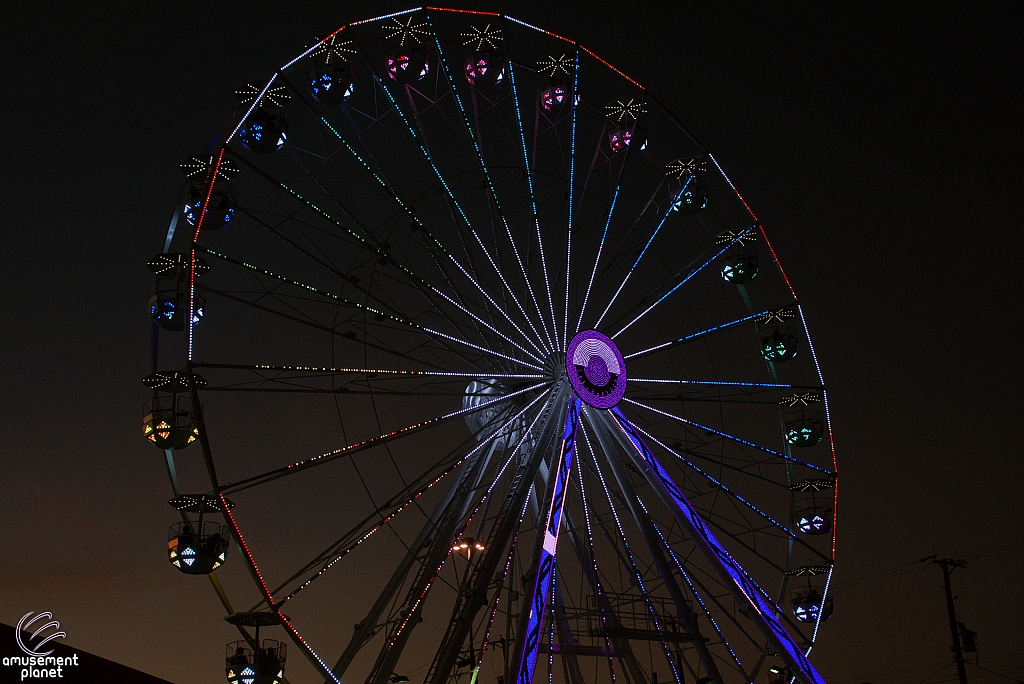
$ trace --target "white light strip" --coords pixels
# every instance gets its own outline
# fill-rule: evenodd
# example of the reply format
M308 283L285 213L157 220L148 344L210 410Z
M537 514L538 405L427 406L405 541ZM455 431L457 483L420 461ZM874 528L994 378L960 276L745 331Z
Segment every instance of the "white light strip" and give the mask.
M225 140L225 145L231 141L241 127L259 104L262 99L279 74L275 73L266 84L246 113L238 123L235 128Z

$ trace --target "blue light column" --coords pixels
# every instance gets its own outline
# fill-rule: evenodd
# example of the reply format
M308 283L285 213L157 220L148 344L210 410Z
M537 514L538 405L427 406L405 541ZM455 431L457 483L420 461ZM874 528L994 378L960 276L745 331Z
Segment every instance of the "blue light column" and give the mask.
M824 679L806 657L801 648L776 617L777 608L766 599L760 588L713 535L703 520L649 449L639 433L618 408L613 408L610 416L635 448L648 480L708 561L718 572L724 582L732 587L740 599L750 603L756 614L753 618L771 645L781 655L803 684L826 684Z
M558 534L565 501L566 486L571 472L581 405L580 399L574 396L570 401L563 433L563 439L558 461L553 471L555 475L554 488L547 516L540 559L534 578L530 602L530 612L521 655L517 670L516 684L531 684L540 643L541 629L546 610L551 601L552 586L555 573L555 561Z

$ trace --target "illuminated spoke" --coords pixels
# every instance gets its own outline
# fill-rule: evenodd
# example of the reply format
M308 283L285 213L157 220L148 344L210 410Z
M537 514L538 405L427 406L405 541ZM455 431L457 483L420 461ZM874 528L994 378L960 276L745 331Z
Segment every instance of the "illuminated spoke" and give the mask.
M669 203L667 209L645 245L613 295L595 324L593 328L597 328L603 320L647 252L650 246L670 215L676 204L692 179L692 175L683 185Z
M456 209L463 220L465 225L472 233L511 297L521 311L525 312L500 270L483 244L464 211L459 204L446 181L433 161L425 143L410 124L408 118L399 106L389 90L376 73L369 61L364 59L373 74L374 80L389 100L410 134L447 194L449 200ZM526 339L537 348L536 343L530 338L508 314L486 291L455 258L452 254L448 253L449 257L461 271L487 299L496 310ZM527 317L527 321L532 327L532 323Z
M748 680L750 680L737 654L729 643L700 593L695 585L695 581L687 571L674 550L668 542L659 526L652 518L652 525L664 547L668 552L676 568L684 579L691 593L697 600L701 608L732 657L740 673ZM719 609L728 616L729 614L719 602L712 592L707 594L716 603ZM748 639L755 643L759 640L754 639L740 626L738 622L734 621ZM639 505L644 506L641 500Z
M455 417L482 410L497 403L503 402L528 392L535 391L544 387L544 382L499 397L495 399L429 419L313 457L223 486L221 492L228 494L308 469L344 457L349 457L353 454L427 429Z
M533 217L538 241L539 251L545 282L549 306L552 318L553 330L557 343L557 326L555 319L553 302L540 229L540 224L536 198L533 182L533 174L532 169L527 151L525 135L518 95L515 82L514 67L510 61L509 69L510 85L512 89L523 157L524 167L527 178Z
M746 387L772 389L792 389L794 385L782 383L763 383L720 381L701 381L695 380L661 379L635 378L629 377L626 382L641 383L672 384L677 385Z
M335 219L321 208L284 183L277 180L245 158L235 155L240 160L277 188L281 189L336 227L344 231L344 235L351 239L356 246L367 250L378 258L384 258L394 263L435 307L437 303L429 297L428 293L436 294L515 346L536 359L541 360L521 346L513 342L505 335L431 284L419 277L407 267L397 260L377 241L359 234ZM397 197L386 183L365 163L324 118L319 118L346 147L392 196L405 212L422 228L422 223L414 217L407 206ZM441 312L446 321L463 334L460 328L448 316ZM358 223L360 222L335 199L334 200L348 216ZM434 240L450 258L454 259L438 242ZM368 236L371 231L362 226ZM476 285L475 280L469 279Z
M579 99L576 95L578 91L579 57L579 50L577 50L574 77L570 155L569 199L568 208L567 233L566 278L564 320L562 344L564 348L568 343L569 298L570 286L572 242L573 214L574 205L573 196L574 185L577 120L577 106Z
M704 470L700 468L680 453L637 425L633 424L633 428L712 484L715 488L719 489L777 529L787 538L806 549L827 563L830 559L793 531L778 521ZM752 553L756 554L769 564L777 567L776 563L748 545L744 544ZM708 522L724 532L724 527L715 521L714 516L707 516ZM788 485L772 482L771 484L788 489ZM742 470L748 475L753 475ZM767 482L771 481L759 478Z
M750 447L771 455L775 457L822 473L829 476L834 476L832 472L827 469L805 462L769 448L701 424L628 398L624 398L623 401L645 409L652 412L690 426L724 438L736 443Z
M406 327L421 331L437 337L470 347L484 353L499 357L518 364L539 370L544 370L541 366L529 363L457 337L398 317L347 299L277 274L216 252L207 248L197 246L197 250L261 274L309 291L335 301L340 304L373 314L377 318L383 318Z
M242 370L313 373L318 374L348 374L374 376L381 376L377 379L412 377L439 377L479 379L540 379L546 376L539 374L508 374L484 372L469 373L465 372L453 372L387 369L374 369L331 367L299 366L264 364L247 365L243 364L225 364L193 362L193 366L199 368L203 367Z
M424 494L462 464L467 457L465 456L452 463L424 486L414 492L412 487L407 488L371 513L350 529L339 539L284 581L271 594L278 594L302 575L321 563L323 567L279 601L277 605L282 605L291 599L330 569L378 531L391 523L394 518L412 505ZM436 469L436 465L413 481L421 483ZM266 602L262 601L250 608L250 612L254 611ZM473 438L469 437L459 448L463 448ZM451 452L446 459L451 457Z
M663 343L629 354L623 355L626 360L646 355L658 351L670 348L696 340L709 334L725 330L747 323L781 310L776 309L759 312L688 335L684 336L673 341Z
M749 228L729 242L717 253L690 273L676 284L640 314L623 327L612 336L612 340L626 330L642 318L659 304L685 284L691 279L705 268L716 260L745 235L746 235L754 228Z
M738 600L747 602L754 609L752 616L773 648L811 684L825 684L807 659L802 648L780 622L779 615L786 616L757 582L748 574L710 531L706 521L701 517L658 461L635 428L618 409L613 409L605 419L619 428L624 444L631 444L634 450L630 456L636 458L635 464L646 469L644 475L666 505L670 507L675 518L719 576L722 583L730 588Z
M500 202L489 170L486 165L478 137L470 123L465 107L452 79L451 72L449 68L439 41L435 34L435 42L449 88L458 106L468 135L474 147L479 164L501 223L505 228L517 259L522 267L517 247L510 230L509 225L502 211ZM500 268L493 260L481 240L475 229L469 226L478 243L511 295L514 302L530 326L540 342L541 338L531 319L506 281ZM540 309L530 281L523 268L523 276L529 293L539 314ZM546 333L543 316L539 319ZM546 351L553 351L553 346Z
M582 326L582 322L587 306L600 260L604 247L615 208L616 203L621 189L621 169L620 172L620 177L614 193L595 259L591 275L589 279L583 303L581 307L575 331L578 332Z
M643 574L637 564L636 558L626 538L626 534L614 503L614 498L608 486L593 448L588 439L588 446L594 456L594 468L598 475L610 510L614 519L618 535L628 560L627 571L631 573L633 579L642 596L655 628L659 633L663 630L656 610L650 599L650 595L645 585ZM668 642L662 640L660 644L677 683L682 684L681 674L677 671L675 661L669 649ZM602 451L607 460L619 458L619 454L602 446ZM590 423L595 432L601 428ZM609 542L614 544L613 540L609 538ZM586 412L588 419L590 414Z
M489 446L494 439L518 420L531 408L547 395L546 391L535 398L502 425L481 439L473 449L453 462L415 493L409 496L413 486L407 487L401 493L369 515L330 547L284 582L274 593L279 591L317 564L323 562L324 566L280 601L278 606L289 600L308 586L382 528L390 524L393 519L449 474L484 448ZM447 461L456 452L466 447L474 438L471 436L441 461ZM423 482L437 466L436 465L415 480ZM390 510L389 514L367 528L367 525L374 519ZM516 450L510 453L510 461ZM352 536L362 531L357 538ZM402 503L396 505L396 499ZM530 427L536 422L536 417ZM261 604L257 604L253 610Z

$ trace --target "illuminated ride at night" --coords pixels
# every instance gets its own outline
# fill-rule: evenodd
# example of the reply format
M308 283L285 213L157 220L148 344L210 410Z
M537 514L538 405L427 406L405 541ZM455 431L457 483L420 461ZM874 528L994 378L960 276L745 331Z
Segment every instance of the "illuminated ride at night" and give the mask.
M825 390L801 306L764 229L711 153L646 89L583 46L510 17L462 10L423 8L346 25L316 42L271 76L239 87L237 110L204 150L182 163L186 185L159 254L150 261L153 365L143 435L163 453L178 519L168 539L168 559L182 574L207 574L240 639L229 645L224 670L232 683L272 684L284 676L285 640L303 656L290 664L328 682L601 683L824 681L808 658L831 611L837 474ZM278 635L261 641L260 626Z

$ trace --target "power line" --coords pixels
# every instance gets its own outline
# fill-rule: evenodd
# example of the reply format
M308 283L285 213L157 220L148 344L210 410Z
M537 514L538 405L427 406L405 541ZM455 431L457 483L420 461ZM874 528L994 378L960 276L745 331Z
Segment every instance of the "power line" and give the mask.
M945 669L951 666L953 663L946 663L919 682L918 684L923 684L940 672Z
M869 678L886 676L894 674L904 673L928 668L936 666L934 662L926 665L879 673L870 674L844 680L839 680L831 683L834 684L848 684L852 682L862 682ZM944 668L947 664L942 665Z
M863 682L871 678L880 677L909 672L934 667L936 663L929 663L929 664L897 670L884 672L874 673L846 679L833 681L832 684L849 684L853 682ZM1024 651L990 656L986 656L986 661L996 660L1024 655ZM947 663L941 666L945 667L950 664Z
M936 554L896 567L833 583L836 586L854 586L862 583L884 579L907 572L929 567L924 563L938 557ZM973 560L994 557L1024 551L1024 544L1013 544L966 551L953 554L943 554L963 560Z

